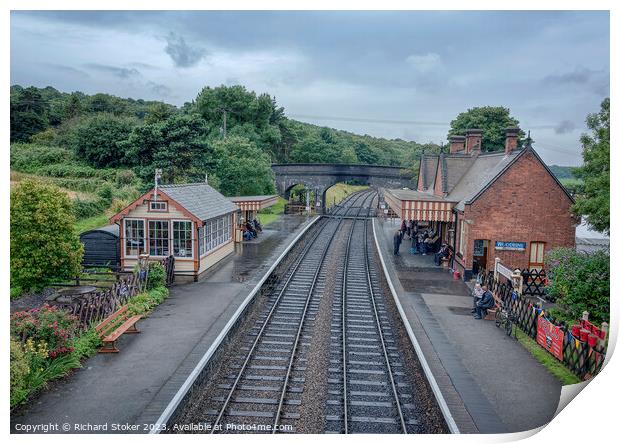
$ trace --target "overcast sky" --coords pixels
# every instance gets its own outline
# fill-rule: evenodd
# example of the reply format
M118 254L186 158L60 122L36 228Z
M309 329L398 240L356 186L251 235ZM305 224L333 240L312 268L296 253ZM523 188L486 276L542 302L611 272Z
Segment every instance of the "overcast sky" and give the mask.
M531 129L537 150L549 164L576 165L580 163L579 135L585 130L584 120L587 114L598 110L601 100L609 94L609 15L604 12L185 12L12 12L11 17L11 83L43 87L50 85L62 91L104 92L124 97L162 100L179 105L194 98L203 86L242 84L258 93L265 92L275 96L289 117L364 134L425 142L445 142L450 120L469 107L488 105L507 105L525 130Z

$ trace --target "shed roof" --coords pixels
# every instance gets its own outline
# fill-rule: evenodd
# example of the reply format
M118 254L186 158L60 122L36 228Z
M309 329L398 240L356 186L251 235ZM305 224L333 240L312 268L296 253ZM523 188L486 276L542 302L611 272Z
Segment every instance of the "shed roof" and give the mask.
M118 224L111 224L109 225L108 225L90 230L85 231L81 233L80 232L80 237L86 234L100 231L112 234L113 235L118 237L119 235L120 228Z
M245 202L254 201L259 202L271 199L277 197L277 195L258 195L254 196L237 196L227 198L234 202Z
M189 184L182 184L160 185L159 189L199 219L204 221L213 218L226 214L237 211L238 207L232 202L216 190L206 183L191 183Z

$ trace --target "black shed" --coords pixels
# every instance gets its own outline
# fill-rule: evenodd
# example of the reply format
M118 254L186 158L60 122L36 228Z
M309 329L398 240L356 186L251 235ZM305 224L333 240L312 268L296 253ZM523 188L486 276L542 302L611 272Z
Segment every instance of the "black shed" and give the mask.
M120 254L119 225L113 224L96 229L83 232L80 236L80 240L84 245L84 255L83 264L86 266L105 266L117 269L120 265Z

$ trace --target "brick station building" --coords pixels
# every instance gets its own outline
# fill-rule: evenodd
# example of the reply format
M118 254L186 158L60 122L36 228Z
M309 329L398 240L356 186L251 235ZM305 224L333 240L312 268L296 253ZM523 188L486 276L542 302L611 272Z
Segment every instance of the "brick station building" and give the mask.
M482 130L468 130L465 136L450 137L450 152L436 155L423 155L419 168L417 190L385 190L385 201L401 219L418 221L420 225L433 227L439 234L441 241L452 246L454 253L452 267L467 280L480 269L492 267L496 257L511 268L544 268L544 253L556 247L575 247L575 230L580 220L571 214L570 207L575 202L533 148L529 137L523 149L517 146L519 128L506 129L505 150L500 152L481 152Z

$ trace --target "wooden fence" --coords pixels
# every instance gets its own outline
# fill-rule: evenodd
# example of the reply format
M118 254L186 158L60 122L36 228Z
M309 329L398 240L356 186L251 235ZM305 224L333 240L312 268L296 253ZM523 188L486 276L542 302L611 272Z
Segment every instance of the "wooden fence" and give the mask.
M100 287L95 291L66 302L54 302L54 306L65 310L77 317L79 322L79 328L83 330L87 329L94 323L99 322L113 313L133 297L147 289L149 263L146 259L141 261L140 267L132 273L113 273L114 281L109 287ZM170 256L160 262L166 271L166 286L174 283L174 257ZM75 284L80 285L79 278ZM109 273L101 273L109 276Z
M586 339L589 335L580 330L581 334L577 336L575 331L563 322L553 319L541 308L539 304L513 288L512 281L499 273L495 274L493 270L478 276L482 285L487 285L488 289L500 297L506 308L512 311L515 315L517 325L533 339L537 340L539 316L543 316L562 332L562 361L567 368L582 380L586 380L596 375L601 369L605 359L607 346L607 339L605 334L601 334L599 339L594 341ZM586 319L581 321L582 326L590 325Z

